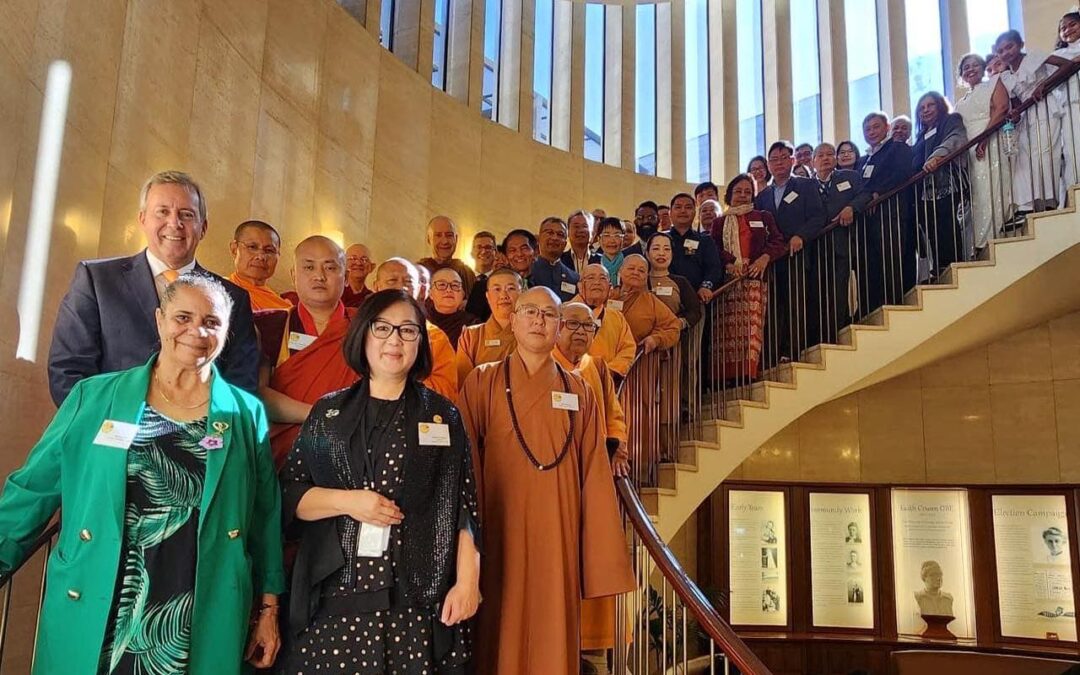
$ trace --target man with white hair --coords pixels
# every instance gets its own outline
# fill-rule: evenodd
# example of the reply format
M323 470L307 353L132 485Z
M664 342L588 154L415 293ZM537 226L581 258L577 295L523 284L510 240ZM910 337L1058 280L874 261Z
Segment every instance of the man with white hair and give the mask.
M181 274L193 271L216 278L234 299L228 339L216 366L228 382L253 392L258 384L258 355L249 296L243 289L203 268L195 259L196 250L208 228L207 206L202 190L190 176L180 171L166 171L153 175L142 187L137 220L147 247L133 256L80 262L59 308L48 359L49 388L54 403L59 407L77 381L100 373L122 371L144 363L161 348L155 317L163 290Z
M457 249L459 233L456 224L447 216L439 215L431 219L427 226L426 240L432 252L431 256L420 259L417 264L425 268L430 274L434 274L438 269L449 267L455 270L461 278L464 285L465 296L468 297L475 282L475 273L461 260L454 257ZM419 299L423 301L426 297L426 292L424 297Z

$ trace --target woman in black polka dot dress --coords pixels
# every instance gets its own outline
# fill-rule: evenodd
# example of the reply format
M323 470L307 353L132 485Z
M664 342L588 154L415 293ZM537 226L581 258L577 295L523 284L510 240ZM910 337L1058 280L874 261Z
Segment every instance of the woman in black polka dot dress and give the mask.
M469 448L458 412L450 402L419 384L431 369L431 353L420 307L401 291L383 291L368 298L353 321L344 349L351 366L364 376L356 386L323 397L313 408L282 473L284 518L290 537L301 541L293 570L285 648L277 670L287 674L338 673L412 675L464 673L472 654L469 621L479 605L479 530L475 487Z

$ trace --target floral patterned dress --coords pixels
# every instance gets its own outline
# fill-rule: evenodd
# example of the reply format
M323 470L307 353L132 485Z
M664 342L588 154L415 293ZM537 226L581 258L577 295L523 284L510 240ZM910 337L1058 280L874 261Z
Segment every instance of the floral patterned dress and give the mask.
M127 457L127 490L119 573L99 667L99 674L160 675L187 672L195 588L199 517L204 485L207 449L199 443L206 435L206 418L188 422L173 421L147 405Z

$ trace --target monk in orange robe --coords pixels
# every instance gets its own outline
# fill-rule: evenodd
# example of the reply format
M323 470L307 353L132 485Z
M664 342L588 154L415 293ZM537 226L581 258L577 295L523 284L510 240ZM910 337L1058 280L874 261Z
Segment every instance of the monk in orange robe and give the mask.
M636 355L636 344L629 326L620 309L621 303L613 300L610 304L611 285L608 273L602 265L593 263L585 267L578 284L579 294L572 301L583 302L591 308L601 325L588 354L603 360L613 372L621 378L625 377Z
M479 364L503 359L513 351L516 345L510 326L510 319L515 303L523 288L523 282L519 274L508 268L501 268L487 276L485 297L491 312L489 319L482 324L465 327L459 338L456 356L457 372L459 385L463 383L468 374Z
M478 672L487 675L566 675L580 671L581 599L616 595L633 590L634 582L605 443L605 430L596 396L580 376L559 366L551 357L560 323L558 298L547 288L537 287L520 294L510 323L517 343L515 352L502 361L480 365L466 378L458 404L472 445L485 534L484 571L481 580L482 605L478 614L474 663Z
M266 284L274 276L280 255L280 236L272 226L260 220L249 220L239 224L234 233L234 237L229 246L234 262L234 271L227 279L248 292L253 311L269 309L289 309L293 304L279 295Z
M624 414L612 379L605 362L587 354L599 326L588 306L582 303L571 302L561 306L562 325L552 354L555 361L565 368L582 376L597 398L606 431L607 449L611 459L612 471L615 476L629 476L629 458L627 446L627 428ZM599 672L606 672L606 651L615 647L616 606L615 595L602 598L584 600L582 606L581 646L585 660L593 662Z
M347 365L342 348L354 310L345 308L341 301L345 280L344 252L335 242L323 236L313 236L302 241L295 250L294 282L299 301L297 306L286 311L261 313L257 319L263 342L263 355L269 359L261 368L259 394L265 405L271 422L271 447L276 466L280 469L314 403L324 395L352 385L360 376Z
M647 286L649 269L647 261L640 255L634 254L626 257L619 271L620 279L620 294L619 298L622 303L622 312L627 321L635 340L641 346L643 353L650 353L656 349L665 350L672 348L678 343L682 327L681 321L659 298L648 290Z
M456 398L458 383L454 348L445 332L430 322L426 322L433 361L432 374L423 381L424 385L452 401ZM420 296L420 278L418 268L403 258L394 257L385 261L377 267L374 288L376 292L388 289L404 290L422 303Z

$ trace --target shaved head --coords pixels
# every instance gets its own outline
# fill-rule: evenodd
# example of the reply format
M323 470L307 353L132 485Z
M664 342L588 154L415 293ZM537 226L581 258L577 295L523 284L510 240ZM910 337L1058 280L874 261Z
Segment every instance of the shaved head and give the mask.
M511 317L511 328L520 351L532 354L549 356L555 345L559 326L559 313L561 302L557 295L547 287L536 287L526 291L519 296L516 303L514 313Z
M579 293L588 305L595 308L602 306L607 302L611 287L610 279L607 271L602 264L594 263L588 265L583 269L579 283Z
M619 271L620 281L623 286L628 290L633 291L638 291L644 289L647 283L648 277L648 263L644 257L638 254L634 254L625 257L624 261Z
M345 260L345 254L341 247L334 241L327 237L320 235L314 235L308 237L300 242L296 247L294 251L294 258L299 261L302 255L307 255L313 252L318 252L323 253L332 252L332 255L337 258L342 266L344 266Z
M294 250L293 280L300 302L308 308L329 309L337 306L344 291L345 279L345 255L341 247L331 239L320 235L315 235L302 240Z
M454 269L448 267L437 270L431 277L431 287L428 294L437 312L441 314L452 314L462 309L466 299L461 277ZM440 289L440 285L445 287Z
M446 261L452 258L455 254L458 241L458 230L456 225L449 217L440 215L433 218L429 221L427 228L427 242L431 248L433 257L440 261Z
M563 323L557 337L557 349L576 365L591 346L595 335L595 331L589 332L584 326L598 326L593 311L586 304L578 302L572 302L561 305L561 316Z
M411 295L415 297L419 288L419 277L415 267L408 261L402 258L394 257L385 261L377 267L374 288L376 292L388 289L404 290Z

